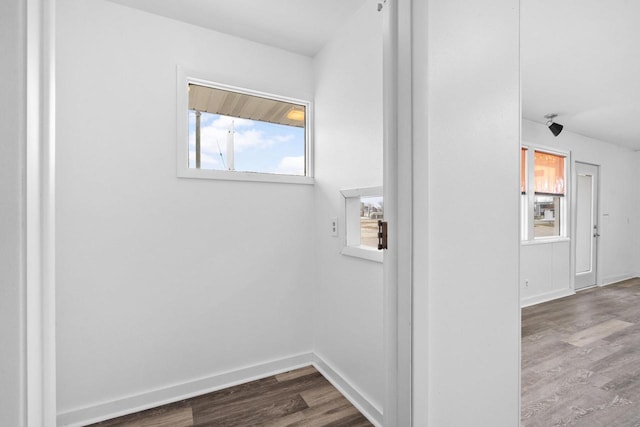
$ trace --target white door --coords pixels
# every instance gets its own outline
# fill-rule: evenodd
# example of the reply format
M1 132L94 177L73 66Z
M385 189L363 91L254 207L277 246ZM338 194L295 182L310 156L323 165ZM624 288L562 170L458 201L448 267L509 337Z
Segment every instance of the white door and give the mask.
M596 284L597 252L597 246L599 234L597 221L598 217L597 211L598 203L598 166L594 165L576 162L576 202L575 253L575 290L582 289Z

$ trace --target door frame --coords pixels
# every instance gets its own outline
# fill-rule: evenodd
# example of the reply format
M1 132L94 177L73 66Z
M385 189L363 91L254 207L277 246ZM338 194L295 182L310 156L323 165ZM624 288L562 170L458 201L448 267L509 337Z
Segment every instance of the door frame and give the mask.
M25 219L25 240L26 304L25 308L26 378L27 427L47 427L56 425L56 371L55 334L55 5L55 0L26 0L26 110Z
M579 161L577 160L573 162L572 173L572 184L571 219L571 234L572 238L571 247L571 284L574 292L588 287L576 289L576 264L577 244L576 240L577 232L577 177L578 173L577 168L578 164L586 165L596 167L598 172L597 179L595 185L597 193L596 205L595 209L596 215L595 221L598 225L598 232L601 228L600 220L601 216L601 205L599 201L601 189L600 186L600 174L601 166L594 163ZM596 270L594 286L601 286L601 279L599 265L601 246L598 240L596 245L595 256L595 266Z
M385 383L385 397L383 415L385 427L412 426L412 420L412 285L413 182L412 153L412 57L412 0L382 0L381 4L383 15L383 163L383 194L385 202L385 217L388 223L389 248L384 255L383 274L384 350L386 374Z

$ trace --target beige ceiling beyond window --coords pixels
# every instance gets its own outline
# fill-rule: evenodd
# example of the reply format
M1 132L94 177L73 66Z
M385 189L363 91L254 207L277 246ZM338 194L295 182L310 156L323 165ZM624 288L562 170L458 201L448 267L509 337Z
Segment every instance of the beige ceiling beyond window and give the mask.
M254 120L304 128L305 124L305 106L231 91L193 84L189 84L189 109L208 113Z

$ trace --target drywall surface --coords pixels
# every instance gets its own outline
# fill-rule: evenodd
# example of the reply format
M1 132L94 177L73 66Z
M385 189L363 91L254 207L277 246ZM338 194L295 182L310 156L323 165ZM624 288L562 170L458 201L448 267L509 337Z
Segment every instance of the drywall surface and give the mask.
M571 155L571 166L568 179L570 196L575 198L574 173L575 161L600 165L599 209L598 220L600 230L597 279L597 284L608 284L634 276L637 271L637 262L634 253L636 247L638 223L638 206L640 202L640 194L637 190L637 177L638 161L636 153L626 148L573 133L566 127L558 137L554 137L544 125L523 119L522 128L522 139L523 143L569 151ZM525 303L539 297L543 294L573 288L573 274L574 269L571 265L571 252L564 252L560 258L555 259L554 264L564 264L555 270L561 274L553 277L553 289L549 289L549 283L530 280L527 288L524 282L526 278L523 274L536 269L538 265L551 255L555 245L544 244L544 246L533 251L523 247L521 255L521 297ZM569 221L573 221L574 215L570 215ZM569 268L569 275L564 274Z
M548 242L540 244L523 244L520 251L521 305L526 306L562 297L572 294L570 261L571 251L571 242L567 240Z
M315 352L381 410L384 392L383 337L382 264L340 254L345 241L345 202L339 190L344 189L382 186L382 23L374 2L368 0L364 5L317 55L314 60L316 91L315 129L316 139L315 163L316 179L315 193L317 280L314 295L314 318ZM339 217L339 237L330 236L330 217Z
M25 100L26 96L25 41L25 1L9 0L0 3L0 83L0 300L0 381L0 425L21 427L25 423L24 354L24 278L22 274L23 226L22 215L23 209L23 182L25 139Z
M415 426L514 426L519 424L519 328L518 264L519 86L518 3L507 0L471 2L460 0L428 0L426 8L419 6L414 13L414 66L425 71L413 75L414 89L414 178L414 193L428 196L426 211L414 213L414 223L427 222L426 235L414 235L414 253L428 254L426 259L414 259L413 422Z
M312 351L311 299L313 186L304 185L176 179L176 65L202 71L222 83L309 100L314 95L311 59L99 0L58 0L57 25L58 122L57 127L57 344L59 413Z

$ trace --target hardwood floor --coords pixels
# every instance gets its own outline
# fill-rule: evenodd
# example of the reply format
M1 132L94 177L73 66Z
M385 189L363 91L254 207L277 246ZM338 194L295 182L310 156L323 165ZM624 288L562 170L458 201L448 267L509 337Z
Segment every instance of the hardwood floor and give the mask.
M584 427L640 427L640 279L632 279L613 285L581 291L576 295L522 309L522 402L521 425L525 427L577 426Z
M92 425L103 427L166 427L219 426L231 427L264 426L275 427L298 426L318 427L322 426L337 427L348 427L373 426L370 422L313 367L309 366L304 368L288 372L149 410Z

